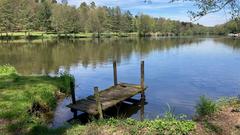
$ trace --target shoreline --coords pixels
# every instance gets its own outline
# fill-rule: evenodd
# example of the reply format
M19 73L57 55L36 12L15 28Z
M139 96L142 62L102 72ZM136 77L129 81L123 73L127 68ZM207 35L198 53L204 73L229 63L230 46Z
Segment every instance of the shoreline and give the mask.
M3 33L1 33L0 36L0 40L4 41L11 40L19 40L23 39L28 40L50 39L76 39L95 38L110 38L119 37L117 38L124 37L140 37L138 38L145 37L169 37L169 38L173 37L198 36L218 36L216 35L197 34L193 35L184 34L178 33L180 34L168 33L157 33L159 32L154 33L140 34L138 32L126 33L114 33L112 32L108 33L104 33L104 32L99 35L96 33L74 33L62 34L64 33L59 34L55 33L37 32L31 32L31 34L27 34L23 32L14 32L12 33L7 33L9 34Z

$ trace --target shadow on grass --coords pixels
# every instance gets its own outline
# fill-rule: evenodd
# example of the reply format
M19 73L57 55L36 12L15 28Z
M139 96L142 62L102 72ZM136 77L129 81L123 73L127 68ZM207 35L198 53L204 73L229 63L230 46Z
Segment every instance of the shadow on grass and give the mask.
M30 135L60 135L64 134L67 128L68 127L64 127L55 129L49 128L45 126L38 125L38 126L33 127L32 130L27 134Z
M219 127L211 123L206 120L204 122L204 127L209 130L209 131L214 132L218 134L221 134L222 133L222 129Z

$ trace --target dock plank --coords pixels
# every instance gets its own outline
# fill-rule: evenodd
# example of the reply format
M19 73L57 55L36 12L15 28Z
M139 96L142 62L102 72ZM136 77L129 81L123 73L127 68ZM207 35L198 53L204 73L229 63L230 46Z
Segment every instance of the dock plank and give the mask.
M115 86L112 86L109 88L105 90L99 92L99 97L102 105L102 109L105 110L115 105L120 102L130 98L141 92L142 90L140 85L123 83L121 83ZM71 104L66 107L77 110L84 112L95 115L98 114L96 102L95 97L96 96L92 95L90 96L89 96L85 99L80 100L76 101L76 104Z

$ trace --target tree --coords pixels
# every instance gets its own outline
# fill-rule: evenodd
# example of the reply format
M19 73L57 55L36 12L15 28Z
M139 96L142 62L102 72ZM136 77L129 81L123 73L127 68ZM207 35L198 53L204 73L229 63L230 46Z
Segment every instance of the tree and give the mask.
M139 34L145 36L146 36L147 33L151 32L153 24L153 20L150 16L141 14L139 17L138 22L138 26Z
M98 35L99 38L100 36L101 31L102 33L103 27L100 21L97 10L91 10L89 13L90 18L89 16L87 23L88 21L87 25L88 23L87 27L89 31L90 32L94 32L95 34L95 31Z
M116 6L118 7L112 9L113 13L112 20L112 31L115 32L120 32L121 31L120 27L121 29L121 11L120 7Z
M190 34L194 34L207 33L209 29L199 25L177 21L161 18L154 18L150 16L142 14L138 16L133 16L130 11L123 11L118 7L97 7L94 2L88 5L84 2L77 8L73 6L67 5L67 0L62 0L62 3L56 3L56 0L0 0L0 30L7 33L17 31L27 31L29 32L33 30L44 31L51 31L59 33L66 33L64 34L83 32L91 32L98 33L98 35L103 32L139 32L139 34L145 36L149 33L161 33L164 35L170 33L181 34L179 33ZM221 34L224 29L224 31L235 32L239 31L240 23L235 23L231 22L226 24L221 29ZM215 30L216 32L219 30Z
M52 26L56 32L61 33L67 34L70 33L75 33L79 32L80 28L79 29L80 25L81 25L79 20L80 16L79 12L78 11L75 7L67 6L69 5L54 5L53 8L53 13L51 17Z
M61 0L62 4L67 5L68 4L68 0Z
M80 15L80 19L82 26L81 24L80 31L85 32L86 30L87 21L89 16L89 13L90 9L86 3L87 2L83 2L83 4L82 2L79 8L78 8Z
M98 20L99 18L99 22L101 26L101 30L98 32L108 31L108 26L109 26L108 22L109 24L108 14L105 8L101 7L99 7L96 9Z
M129 11L125 12L122 16L121 21L121 31L126 32L133 32L133 17L131 13L129 12L131 11Z
M34 29L36 29L37 25L36 13L37 11L37 3L35 1L31 0L20 0L21 2L21 4L20 5L17 14L18 12L18 19L17 24L18 22L17 29L20 30L27 31L29 32Z
M18 3L14 0L0 0L0 24L1 30L7 33L8 35L8 32L14 31L16 25L15 25L17 21L16 10L18 6L17 7Z
M50 2L46 1L43 2L38 5L36 16L38 28L40 28L40 30L45 31L49 31L51 28L51 22L50 18L52 14Z
M95 9L96 7L96 6L95 2L91 2L90 4L90 8Z
M207 14L217 12L224 9L225 8L230 9L230 12L233 18L239 17L240 13L240 5L239 0L171 0L171 2L180 1L189 1L194 3L195 5L199 10L195 12L196 11L189 11L190 14L193 19L198 19L198 18L203 16Z

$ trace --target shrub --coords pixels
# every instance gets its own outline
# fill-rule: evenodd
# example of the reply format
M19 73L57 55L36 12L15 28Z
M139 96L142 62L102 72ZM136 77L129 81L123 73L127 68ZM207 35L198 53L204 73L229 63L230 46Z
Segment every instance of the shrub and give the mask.
M8 65L3 65L1 66L0 67L0 75L5 75L16 74L17 73L16 69L12 66Z
M217 108L217 106L215 102L208 98L204 96L201 96L199 101L196 107L196 113L200 116L204 116L214 114L212 113L216 112Z
M75 80L73 76L68 73L65 72L60 75L60 80L61 78L62 83L60 87L61 92L66 93L70 93L70 82L73 81L74 83L74 79Z

